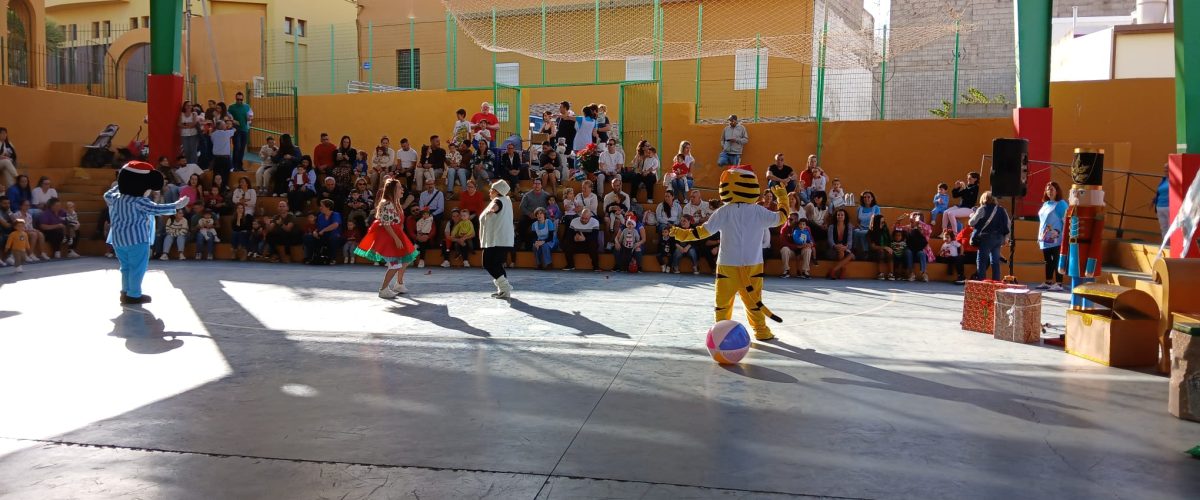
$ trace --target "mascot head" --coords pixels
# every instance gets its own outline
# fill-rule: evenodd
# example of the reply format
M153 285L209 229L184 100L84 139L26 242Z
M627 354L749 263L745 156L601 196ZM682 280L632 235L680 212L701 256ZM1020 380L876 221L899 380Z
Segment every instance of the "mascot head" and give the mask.
M131 161L121 168L117 178L119 192L123 195L141 197L146 195L147 191L161 191L165 183L163 175L150 164L142 161Z
M751 166L746 165L733 166L722 172L719 187L719 197L723 203L748 203L752 204L758 201L761 189L756 175Z

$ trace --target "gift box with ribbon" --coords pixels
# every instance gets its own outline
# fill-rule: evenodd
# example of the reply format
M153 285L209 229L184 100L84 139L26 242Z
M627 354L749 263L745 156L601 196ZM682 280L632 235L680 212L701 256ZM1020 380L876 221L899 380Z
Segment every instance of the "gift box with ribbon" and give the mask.
M1019 343L1036 343L1041 341L1041 302L1042 296L1040 292L1023 289L1002 289L995 292L994 338Z
M984 280L973 280L965 282L963 310L961 325L964 330L974 331L993 335L995 324L995 309L996 291L1004 289L1026 289L1027 286L996 281Z

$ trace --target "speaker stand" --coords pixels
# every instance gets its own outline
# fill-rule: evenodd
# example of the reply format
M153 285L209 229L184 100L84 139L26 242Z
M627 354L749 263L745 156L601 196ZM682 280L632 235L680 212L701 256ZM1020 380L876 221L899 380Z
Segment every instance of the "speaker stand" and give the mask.
M1016 217L1017 197L1011 197L1011 205L1012 209L1009 214L1010 222L1009 246L1008 259L1008 276L1012 277L1013 284L1020 282L1016 279L1015 272L1015 246L1017 241L1015 237Z

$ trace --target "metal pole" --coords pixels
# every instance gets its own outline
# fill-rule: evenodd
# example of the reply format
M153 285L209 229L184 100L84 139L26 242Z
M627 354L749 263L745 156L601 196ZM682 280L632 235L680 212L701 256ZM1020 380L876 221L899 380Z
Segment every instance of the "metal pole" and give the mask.
M450 33L451 27L451 17L448 10L444 13L445 39L446 54L445 87L448 89L452 89L451 80L451 74L453 62L453 58L450 41L451 37Z
M185 77L190 74L190 63L192 59L192 48L191 44L192 24L192 19L191 0L185 0L185 10L184 14L186 35L187 35L185 41L186 47L185 51L186 55L183 66L183 73Z
M293 27L293 77L294 87L299 88L299 70L298 59L299 55L298 46L299 48L298 39L298 31Z
M886 91L886 79L887 56L888 27L885 23L883 27L882 48L881 70L880 81L880 98L879 119L884 121L885 117Z
M826 12L819 48L819 57L817 99L817 145L816 152L818 163L820 162L823 148L823 116L825 76L825 62L827 38L828 26L828 18Z
M1121 212L1120 210L1118 225L1116 231L1116 236L1118 239L1123 238L1124 232L1123 227L1123 223L1126 211L1127 203L1128 199L1129 185L1133 178L1129 174L1125 174L1125 179L1124 192L1121 205Z
M546 84L546 65L547 39L546 35L547 29L547 9L545 0L543 0L541 4L541 47L542 51L541 64L541 83Z
M658 23L658 37L656 62L657 66L658 78L656 83L657 91L657 113L656 142L658 148L663 148L663 97L662 68L662 57L665 19L664 12L661 5L661 0L656 0L656 8ZM664 165L660 160L658 173L661 177L664 171Z
M701 86L702 54L702 39L703 17L703 2L698 5L697 30L697 46L696 69L696 75L694 105L695 106L694 117L696 119L700 118Z
M957 118L958 97L959 79L958 81L960 56L960 22L956 21L954 58L953 89L951 99L952 106L951 115L953 118Z
M369 20L368 25L368 55L367 53L368 67L367 71L368 77L368 92L373 92L373 36L373 22Z
M336 80L335 37L335 30L333 25L331 23L330 28L330 94L336 94Z
M267 76L267 69L268 49L266 33L265 18L260 18L260 39L262 40L260 48L260 70L262 76Z
M493 96L492 103L498 104L498 84L499 86L497 70L497 54L495 50L497 37L497 27L496 8L493 6L491 17L491 46L493 77Z
M454 88L457 88L457 31L457 23L455 18L451 16L452 25L451 29L453 52L453 78Z
M756 34L756 47L755 76L754 109L754 119L755 123L759 123L760 101L760 81L761 59L761 38L759 34Z
M416 61L415 50L415 18L411 16L409 18L410 41L409 54L409 87L413 89L417 88L415 80L415 65Z
M594 68L594 82L599 82L600 65L599 56L599 49L600 45L599 35L600 27L599 0L594 0L594 49L595 53Z

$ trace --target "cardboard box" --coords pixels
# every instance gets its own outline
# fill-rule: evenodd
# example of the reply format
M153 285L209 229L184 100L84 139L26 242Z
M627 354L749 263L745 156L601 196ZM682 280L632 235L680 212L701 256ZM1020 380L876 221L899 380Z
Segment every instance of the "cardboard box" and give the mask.
M1100 307L1090 309L1068 310L1066 321L1066 352L1104 365L1116 367L1140 367L1157 365L1158 359L1158 308L1154 299L1146 292L1121 286L1092 283L1076 287L1072 292L1083 297Z
M961 324L963 329L988 334L993 334L995 323L995 302L996 298L995 291L1003 289L1026 289L1026 286L995 281L981 281L971 280L966 283L964 290L963 312Z
M1041 321L1042 293L1025 289L1003 289L995 291L994 339L1020 343L1037 343L1041 341L1042 326Z

